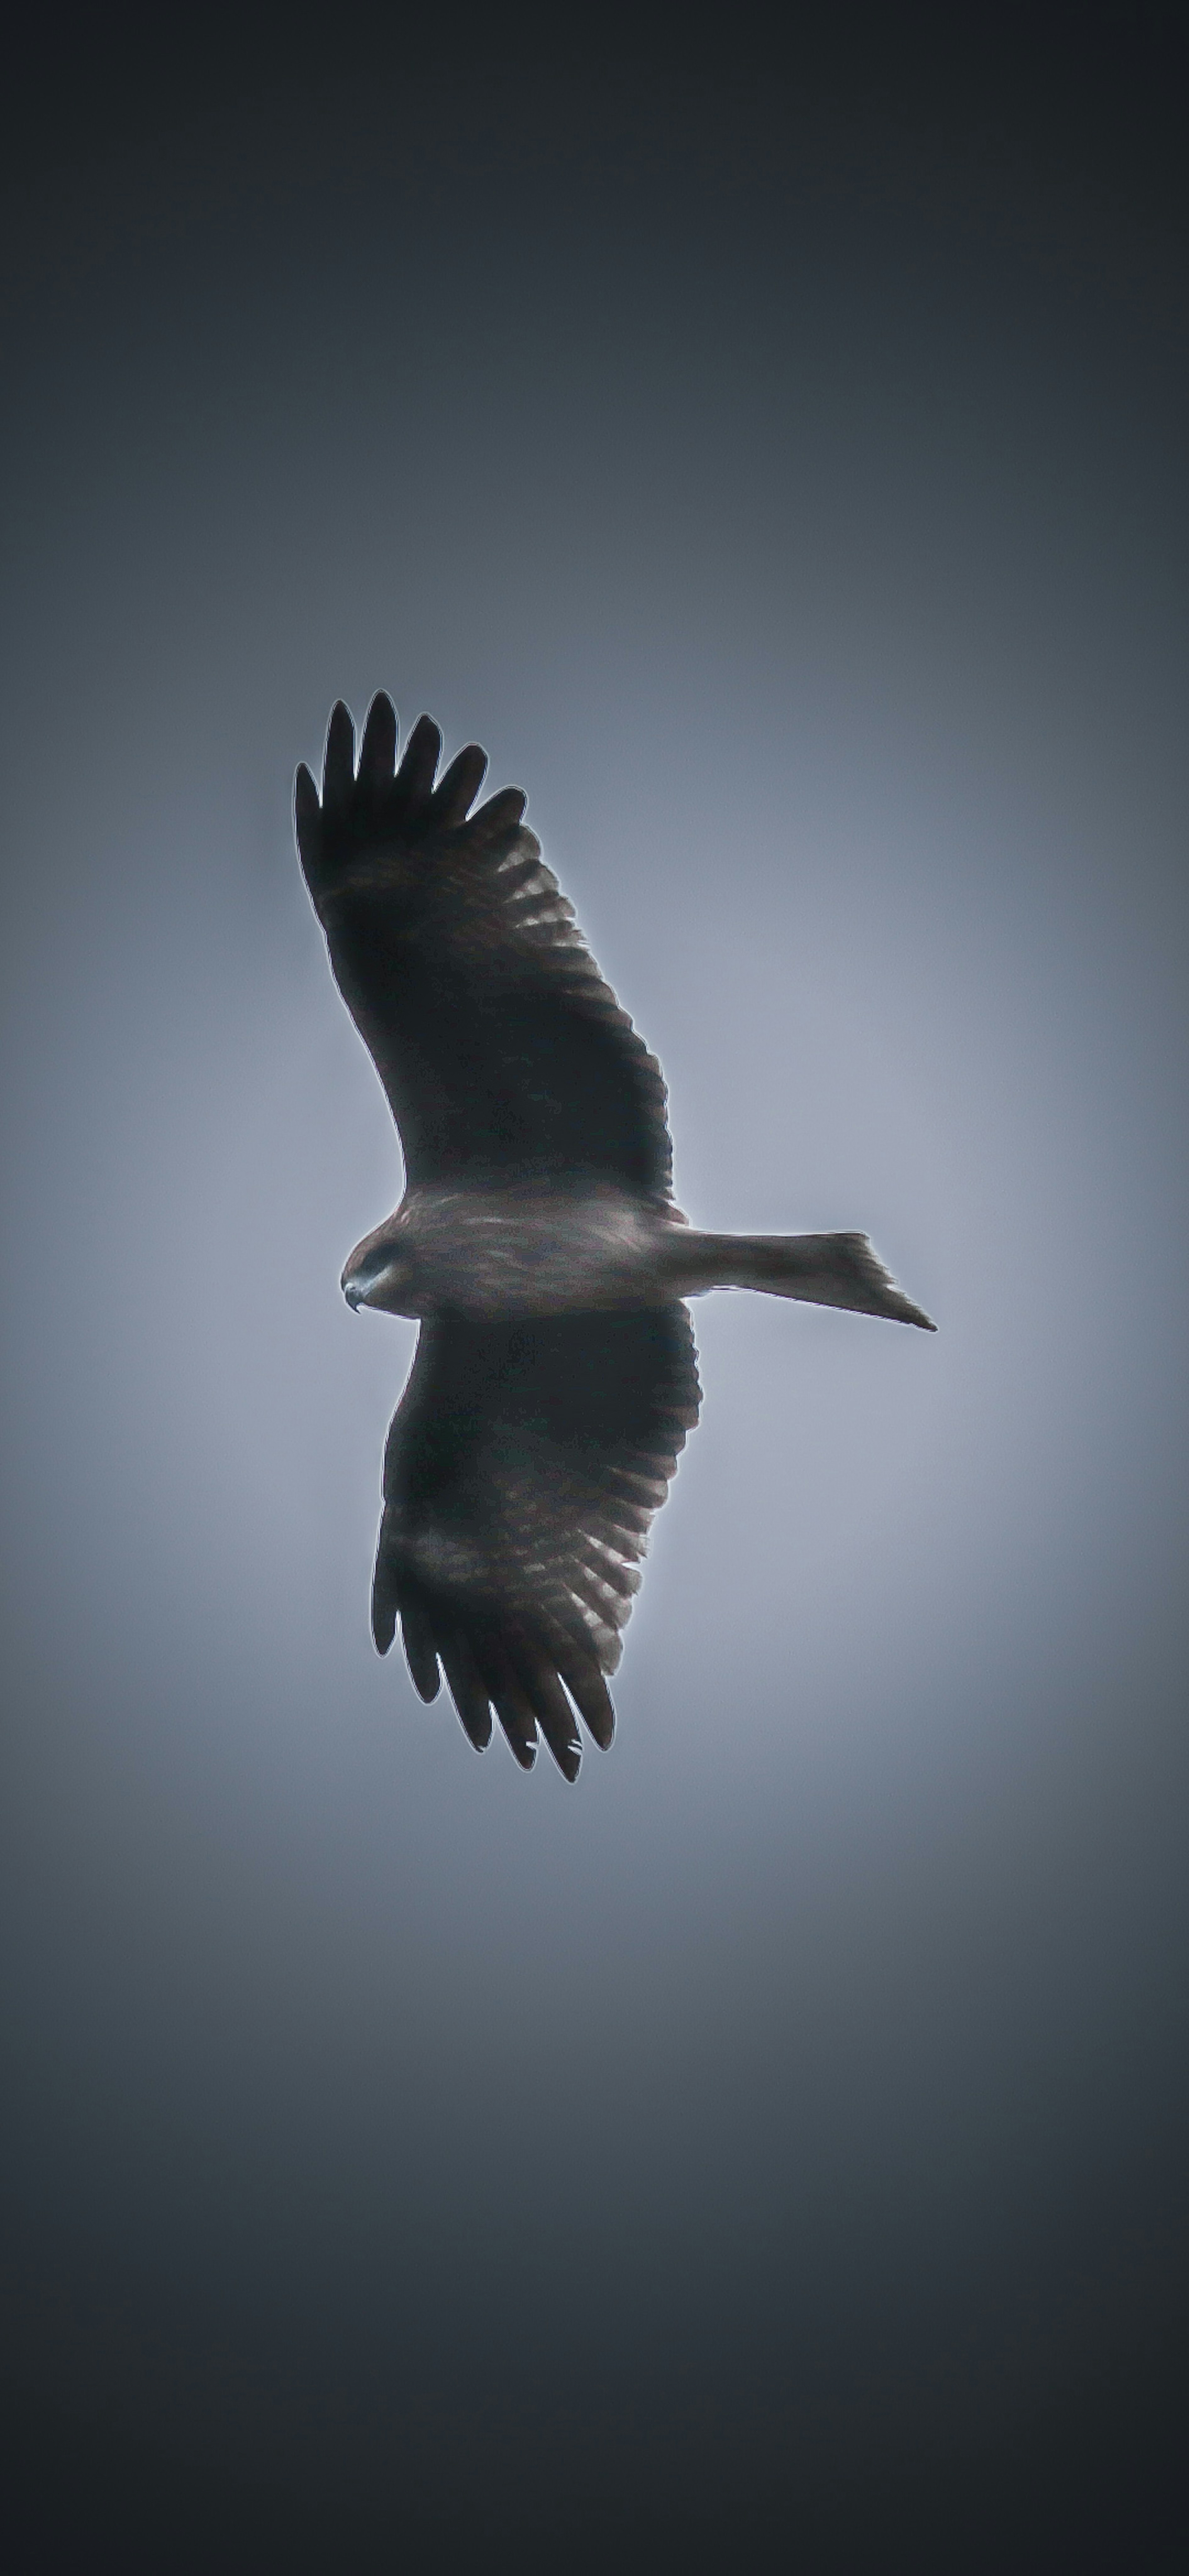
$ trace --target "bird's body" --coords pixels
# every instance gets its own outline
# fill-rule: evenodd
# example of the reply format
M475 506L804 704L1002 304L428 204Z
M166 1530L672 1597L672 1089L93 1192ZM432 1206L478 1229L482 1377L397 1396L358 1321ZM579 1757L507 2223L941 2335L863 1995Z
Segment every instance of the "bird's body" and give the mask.
M340 704L331 716L321 801L305 767L297 774L297 832L302 861L340 988L375 1061L401 1133L408 1186L400 1207L351 1254L341 1282L348 1301L422 1320L413 1372L389 1434L373 1599L375 1641L385 1652L399 1616L410 1668L422 1697L434 1697L443 1668L467 1735L482 1748L495 1713L518 1761L531 1768L539 1730L568 1778L579 1768L575 1707L602 1746L614 1725L604 1677L615 1669L647 1535L701 1401L685 1297L735 1285L931 1326L893 1283L862 1234L738 1238L695 1231L673 1203L663 1077L596 968L522 815L520 791L504 791L469 815L487 761L472 745L436 780L440 734L422 717L396 768L396 714L382 695L370 711L356 776L351 718Z
M419 1318L450 1313L491 1320L660 1306L719 1287L753 1287L806 1302L834 1304L917 1324L927 1319L896 1289L863 1235L756 1237L712 1234L690 1228L680 1211L605 1183L548 1182L469 1189L456 1185L410 1188L397 1211L356 1248L341 1281L348 1303Z
M397 1212L353 1253L343 1284L348 1300L418 1317L452 1312L494 1320L669 1303L682 1293L670 1264L674 1251L690 1234L677 1213L606 1182L568 1187L554 1179L533 1186L515 1185L470 1190L454 1185L410 1189Z

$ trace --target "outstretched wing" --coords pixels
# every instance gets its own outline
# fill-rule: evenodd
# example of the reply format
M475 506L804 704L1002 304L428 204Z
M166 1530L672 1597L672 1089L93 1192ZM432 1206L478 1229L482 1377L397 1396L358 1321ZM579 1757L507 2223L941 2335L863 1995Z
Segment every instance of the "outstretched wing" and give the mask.
M571 1699L601 1747L611 1743L613 1714L604 1676L616 1668L652 1517L661 1505L701 1399L687 1309L675 1305L645 1312L574 1314L510 1326L447 1315L423 1323L412 1374L390 1430L385 1458L384 1505L374 1581L373 1629L380 1652L388 1651L399 1613L410 1671L423 1699L436 1696L441 1664L466 1733L480 1751L490 1739L493 1707L518 1763L532 1767L539 1729L568 1780L577 1775L581 1752Z
M322 800L304 764L296 777L296 826L301 859L340 990L372 1055L400 1131L409 1182L526 1178L554 1174L612 1177L651 1194L668 1195L672 1162L661 1071L598 972L532 833L521 824L526 799L519 790L504 789L466 819L488 764L476 745L461 751L434 785L442 736L428 717L418 719L396 769L397 719L390 701L380 694L369 709L356 776L352 720L340 702L329 720Z

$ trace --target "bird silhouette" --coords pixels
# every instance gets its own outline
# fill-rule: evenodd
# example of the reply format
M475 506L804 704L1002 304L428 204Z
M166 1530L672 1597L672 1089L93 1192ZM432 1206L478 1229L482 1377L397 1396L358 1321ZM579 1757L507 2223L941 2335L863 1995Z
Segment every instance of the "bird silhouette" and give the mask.
M694 1230L673 1202L665 1085L659 1067L601 975L524 819L525 795L506 788L472 811L488 760L471 744L438 775L441 733L422 715L397 763L397 714L382 692L371 702L356 768L353 719L340 701L329 719L321 797L304 763L296 775L298 851L339 989L373 1058L400 1134L407 1184L402 1204L351 1253L341 1280L348 1303L419 1318L413 1369L388 1434L372 1605L374 1641L386 1653L399 1617L408 1665L422 1699L436 1697L443 1671L466 1735L482 1751L496 1719L519 1765L531 1770L541 1736L568 1781L580 1769L579 1717L598 1746L609 1747L615 1722L606 1678L615 1671L648 1537L701 1402L687 1296L731 1285L935 1328L900 1291L861 1233L740 1237Z

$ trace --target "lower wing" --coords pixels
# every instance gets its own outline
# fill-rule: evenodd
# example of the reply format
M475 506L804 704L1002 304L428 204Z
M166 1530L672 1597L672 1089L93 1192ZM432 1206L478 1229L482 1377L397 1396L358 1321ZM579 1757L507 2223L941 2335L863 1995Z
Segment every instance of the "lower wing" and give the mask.
M509 1326L443 1316L424 1323L408 1385L391 1427L385 1455L384 1502L373 1589L373 1631L381 1653L391 1645L398 1615L414 1685L426 1701L437 1695L443 1670L464 1729L479 1750L490 1740L493 1710L519 1764L532 1768L540 1732L568 1780L576 1777L581 1753L575 1709L598 1744L609 1746L615 1722L605 1677L616 1669L652 1517L662 1504L700 1400L692 1331L683 1305L643 1312L574 1314Z

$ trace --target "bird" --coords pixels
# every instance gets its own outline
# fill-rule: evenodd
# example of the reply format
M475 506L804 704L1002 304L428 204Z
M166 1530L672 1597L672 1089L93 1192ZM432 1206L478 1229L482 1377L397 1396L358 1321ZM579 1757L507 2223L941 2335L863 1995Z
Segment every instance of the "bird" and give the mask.
M303 762L294 783L297 851L339 991L372 1058L398 1130L407 1184L400 1205L350 1252L340 1283L348 1305L418 1319L415 1358L386 1442L372 1601L373 1641L385 1655L399 1626L413 1686L428 1703L446 1682L466 1738L482 1752L497 1723L519 1767L531 1771L542 1739L567 1782L579 1775L582 1727L606 1751L615 1727L608 1681L617 1668L648 1537L702 1403L687 1297L732 1286L883 1317L932 1331L932 1320L900 1291L863 1233L738 1237L695 1230L674 1202L666 1089L660 1067L599 971L512 787L475 803L489 764L481 747L465 745L439 774L441 730L420 715L400 755L396 708L383 691L371 700L356 761L354 719L341 699L329 717L320 790Z

